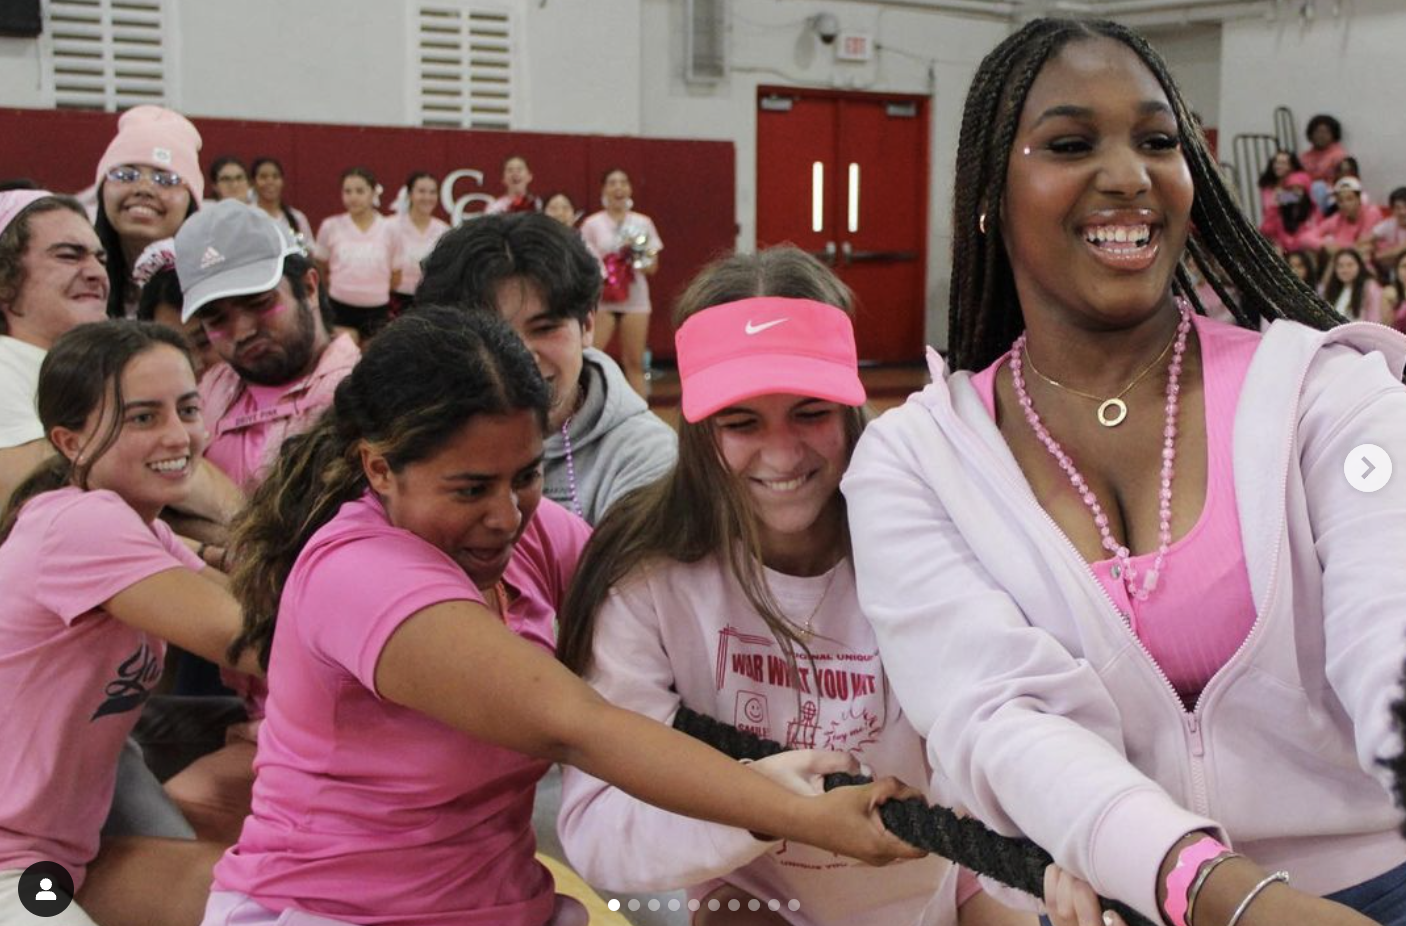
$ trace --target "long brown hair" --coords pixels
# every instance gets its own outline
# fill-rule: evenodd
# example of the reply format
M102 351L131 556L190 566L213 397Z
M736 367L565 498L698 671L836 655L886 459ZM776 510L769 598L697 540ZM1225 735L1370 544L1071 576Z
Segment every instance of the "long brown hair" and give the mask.
M360 497L368 488L358 449L364 440L375 444L397 474L407 465L433 456L475 416L531 410L545 431L549 392L529 351L509 326L495 314L427 306L397 320L374 339L352 372L338 385L333 404L309 431L283 442L276 463L235 524L232 544L237 558L230 585L244 612L244 627L228 651L232 662L247 648L256 648L261 666L267 669L283 587L306 542L348 502Z
M796 650L807 648L774 599L763 572L759 526L748 496L722 460L712 418L695 423L679 421L679 457L673 469L652 484L636 490L615 503L599 523L585 551L560 616L559 659L580 675L590 669L596 616L610 589L648 563L667 559L688 564L716 554L725 562L751 605L767 625L794 667ZM699 272L679 300L674 313L675 328L692 314L715 305L756 296L803 298L834 305L852 315L850 291L822 263L795 247L783 246L753 254L735 254L716 261ZM844 408L846 451L852 451L865 424L861 408Z
M0 544L8 538L25 502L39 494L72 485L86 490L90 468L118 441L123 425L121 376L134 358L161 343L176 348L190 363L190 356L183 335L155 323L120 320L110 320L80 325L58 338L41 363L36 407L46 438L57 427L80 433L95 414L99 421L109 407L116 410L106 428L93 436L76 457L84 462L78 463L59 453L39 465L15 490L0 517Z

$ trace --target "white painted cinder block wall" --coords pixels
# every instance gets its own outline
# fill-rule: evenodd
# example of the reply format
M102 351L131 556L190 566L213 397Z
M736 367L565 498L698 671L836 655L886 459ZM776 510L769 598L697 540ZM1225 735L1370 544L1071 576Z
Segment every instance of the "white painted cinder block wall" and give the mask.
M516 127L523 130L732 140L736 144L738 247L752 247L755 227L755 103L758 84L794 84L932 95L928 303L928 340L944 343L952 171L962 98L977 63L1011 28L1000 20L863 3L796 0L732 0L729 75L722 83L706 87L684 82L683 3L676 0L513 0L522 32L525 64L516 75L521 93ZM243 0L236 5L196 0L172 0L168 25L173 104L189 114L215 117L399 125L414 124L414 90L411 66L412 4L366 0ZM0 39L0 106L48 106L37 40ZM868 33L887 49L868 64L842 64L803 27L806 18L819 11L835 14L844 30Z
M1344 124L1344 143L1360 162L1366 189L1378 203L1384 203L1392 187L1406 184L1406 165L1399 75L1406 46L1406 4L1398 0L1343 0L1339 17L1331 15L1335 4L1319 1L1315 18L1306 24L1288 8L1278 20L1259 18L1226 23L1222 36L1220 119L1222 137L1228 139L1238 132L1273 132L1273 107L1284 103L1294 109L1300 133L1299 149L1308 145L1301 135L1309 118L1319 111L1334 115Z
M525 52L517 128L524 130L724 139L736 143L738 246L751 247L755 228L755 98L758 84L803 84L931 95L931 190L927 311L929 341L944 344L952 172L962 99L977 63L1012 27L1001 20L844 0L732 0L728 77L713 87L683 82L682 0L506 0L516 9ZM415 121L411 54L412 4L379 0L243 0L238 4L172 0L169 33L174 104L191 114L235 118L407 125ZM1344 0L1338 17L1321 1L1318 18L1306 25L1292 15L1232 21L1222 27L1170 26L1149 30L1208 123L1219 127L1225 146L1237 131L1269 131L1273 106L1291 102L1301 125L1317 110L1343 118L1350 148L1361 158L1369 190L1381 201L1406 175L1396 119L1401 48L1406 47L1406 4L1398 0ZM0 38L0 106L49 106L38 40ZM866 32L887 49L866 65L842 64L802 26L816 12L831 12L846 31Z

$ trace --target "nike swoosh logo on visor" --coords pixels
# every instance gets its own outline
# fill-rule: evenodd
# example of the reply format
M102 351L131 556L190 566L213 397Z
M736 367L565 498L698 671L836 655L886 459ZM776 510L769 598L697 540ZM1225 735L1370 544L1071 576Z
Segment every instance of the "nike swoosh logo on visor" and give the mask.
M758 325L754 325L750 320L747 322L744 330L747 335L755 335L775 326L784 323L790 319L784 317Z

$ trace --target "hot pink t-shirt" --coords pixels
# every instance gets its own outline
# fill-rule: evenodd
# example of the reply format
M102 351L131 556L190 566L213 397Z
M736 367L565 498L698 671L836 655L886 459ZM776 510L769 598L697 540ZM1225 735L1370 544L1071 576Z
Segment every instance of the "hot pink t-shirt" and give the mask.
M184 567L197 571L205 567L159 520L148 524L115 493L104 490L85 491L70 487L38 495L25 504L13 531L0 549L0 690L9 694L0 718L0 870L19 870L45 858L65 866L79 888L98 849L100 830L112 803L119 752L161 672L165 643L109 616L101 606L118 593L159 572Z
M408 215L401 215L390 221L391 229L398 240L399 259L396 266L402 272L396 292L413 295L422 278L421 262L428 256L441 236L449 230L449 224L433 216L423 233L414 224Z
M536 859L531 814L536 783L550 764L476 739L418 712L383 700L374 690L376 664L386 643L405 620L436 602L483 599L461 568L428 542L389 523L380 501L369 493L343 507L304 547L285 585L270 663L268 713L259 734L252 808L238 843L215 868L216 890L242 892L272 910L298 909L349 923L395 923L399 926L542 926L553 908L553 881ZM510 590L509 626L521 636L551 651L555 616L588 535L586 523L544 498L519 543L503 579Z
M1112 575L1118 562L1110 558L1089 564L1093 573L1184 701L1191 705L1213 675L1230 659L1244 640L1256 619L1236 504L1232 460L1234 422L1240 391L1260 340L1260 334L1199 316L1193 316L1201 351L1208 452L1206 496L1202 512L1190 531L1170 545L1163 564L1162 581L1146 602L1129 597L1123 582ZM972 384L994 419L996 370L1009 359L1009 353L972 378ZM1138 575L1145 575L1156 559L1155 551L1131 558Z
M399 260L399 238L392 232L392 222L383 215L375 214L371 225L363 232L347 213L327 218L319 228L314 253L316 260L327 262L329 266L328 294L333 300L353 306L376 307L389 303L391 275Z

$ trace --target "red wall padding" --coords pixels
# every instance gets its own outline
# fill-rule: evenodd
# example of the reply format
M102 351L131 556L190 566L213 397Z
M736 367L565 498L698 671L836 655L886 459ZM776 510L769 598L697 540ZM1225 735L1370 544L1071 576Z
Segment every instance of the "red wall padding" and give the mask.
M511 153L527 157L534 175L533 191L541 196L562 189L588 214L598 208L600 178L608 168L623 167L631 176L637 208L654 219L666 246L658 273L651 280L654 308L650 340L655 357L673 357L670 317L674 298L703 263L735 245L735 156L731 142L534 133L287 123L194 118L203 137L202 164L206 170L215 157L232 153L247 164L258 156L273 156L285 166L285 200L307 213L315 230L322 218L341 212L339 174L355 164L370 168L385 188L384 208L412 170L424 169L442 178L455 169L474 168L485 174L482 190L463 179L454 188L458 197L470 192L501 193L501 161ZM77 192L93 184L97 161L115 133L116 114L0 108L0 177L28 177L55 191Z

